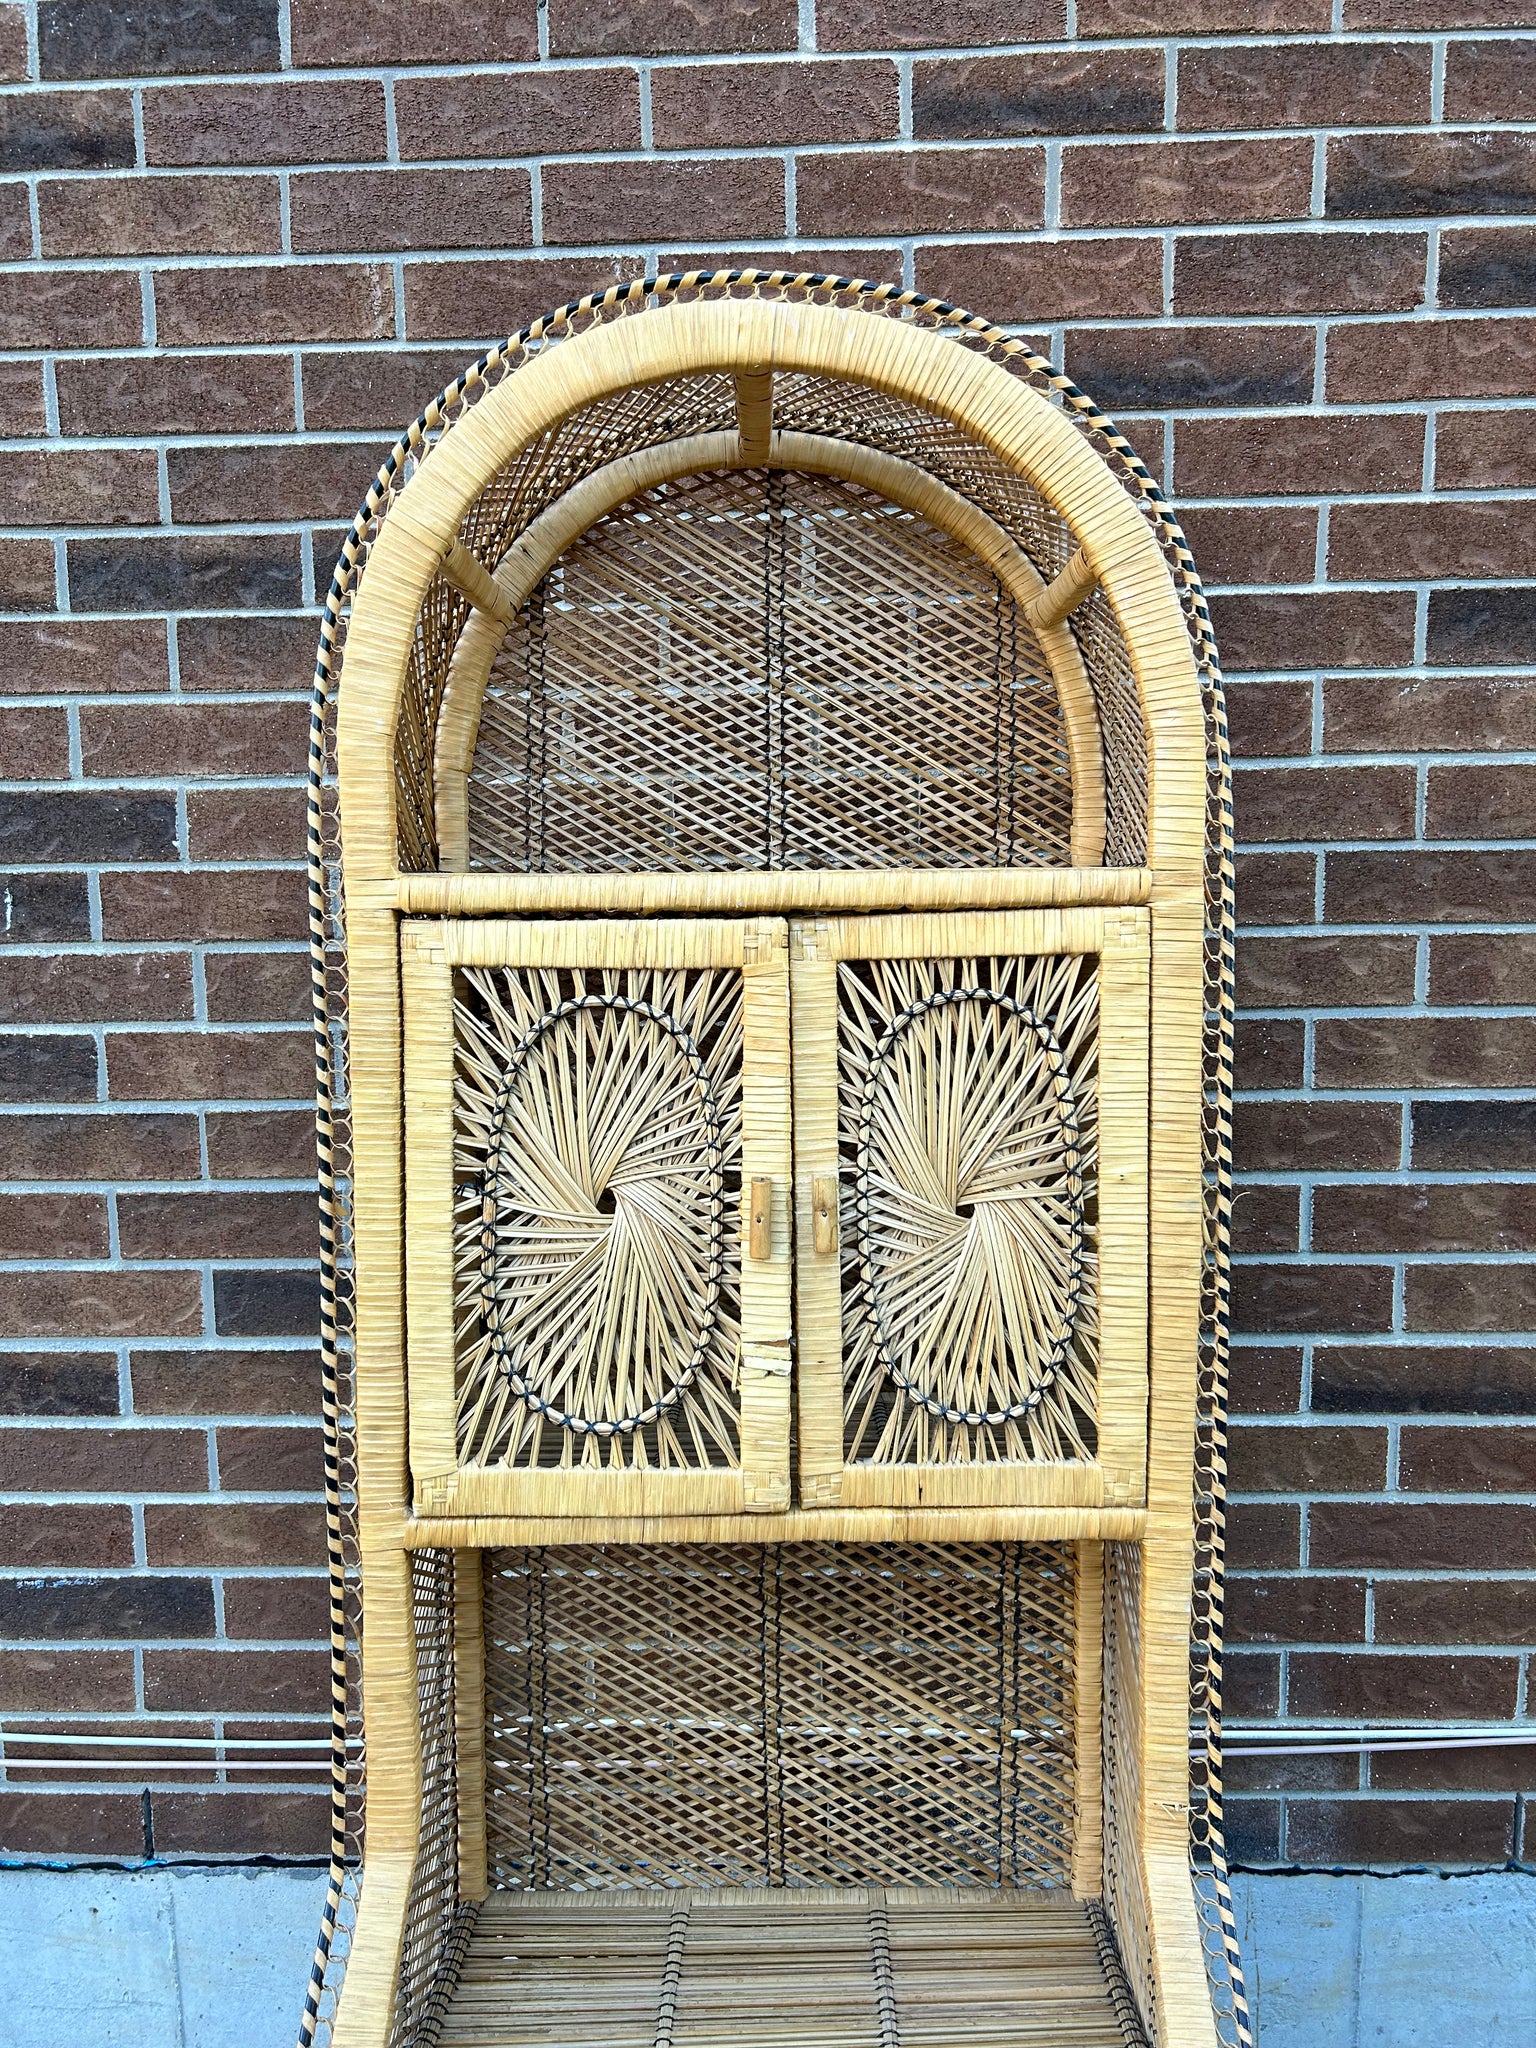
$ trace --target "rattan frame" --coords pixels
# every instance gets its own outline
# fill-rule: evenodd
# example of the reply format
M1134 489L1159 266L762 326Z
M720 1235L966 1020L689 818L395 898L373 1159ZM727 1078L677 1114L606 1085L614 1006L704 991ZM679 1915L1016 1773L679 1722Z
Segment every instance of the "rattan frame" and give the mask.
M1188 1891L1185 1661L1193 1548L1190 1514L1200 1302L1201 1079L1206 772L1199 674L1157 533L1081 431L1033 385L913 322L862 319L851 307L725 296L654 305L642 319L595 326L482 395L400 493L376 539L353 611L339 721L340 784L346 846L357 1260L359 1531L370 1626L364 1683L370 1754L368 1877L334 2041L376 2044L387 2036L422 1794L407 1553L416 1543L520 1540L497 1526L449 1518L413 1525L407 1495L396 909L574 909L583 890L524 878L400 876L396 871L391 743L406 655L425 587L455 548L463 511L503 461L536 431L606 391L706 366L747 374L792 367L862 383L934 407L1027 476L1081 534L1085 574L1105 591L1126 642L1139 689L1149 748L1149 873L1135 882L1152 909L1150 1196L1152 1250L1147 1505L1143 1512L1018 1509L1001 1515L1011 1533L1142 1537L1145 1561L1141 1667L1141 1858L1157 1964L1156 2021L1160 2041L1203 2046L1215 2037ZM686 877L630 877L604 899L604 878L585 878L589 905L657 911L790 908L784 892L755 894L734 876L712 890ZM923 900L915 878L826 876L795 879L794 908L858 912ZM989 877L959 899L995 903L1096 900L1090 875ZM995 1517L938 1513L921 1518L935 1539Z

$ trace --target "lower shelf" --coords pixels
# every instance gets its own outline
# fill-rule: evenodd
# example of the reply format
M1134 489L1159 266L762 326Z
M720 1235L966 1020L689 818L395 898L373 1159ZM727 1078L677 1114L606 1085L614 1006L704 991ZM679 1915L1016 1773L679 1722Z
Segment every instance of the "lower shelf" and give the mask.
M1105 1968L1089 1909L1058 1894L806 1889L610 1894L493 1894L479 1912L440 2034L440 2048L743 2048L1012 2048L1125 2048L1141 2038Z

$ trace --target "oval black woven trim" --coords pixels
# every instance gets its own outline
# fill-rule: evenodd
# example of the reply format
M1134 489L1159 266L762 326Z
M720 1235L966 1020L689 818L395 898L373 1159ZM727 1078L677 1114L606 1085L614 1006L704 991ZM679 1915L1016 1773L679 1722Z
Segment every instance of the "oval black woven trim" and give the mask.
M480 1302L493 1353L515 1396L553 1426L573 1433L603 1437L628 1434L657 1420L679 1401L701 1371L718 1323L724 1260L725 1198L720 1109L704 1058L690 1034L669 1014L644 1001L616 994L590 993L565 1001L535 1021L513 1050L494 1097L486 1144L488 1164L482 1200ZM515 1338L507 1331L501 1302L496 1221L502 1190L503 1158L507 1141L507 1119L514 1091L531 1056L549 1032L578 1013L606 1010L636 1016L673 1037L693 1073L703 1111L709 1192L709 1256L703 1316L690 1357L667 1391L642 1410L620 1417L597 1420L561 1410L521 1373L514 1362Z
M999 1426L1026 1418L1038 1408L1060 1372L1071 1345L1083 1296L1085 1222L1081 1170L1080 1136L1075 1096L1064 1052L1050 1027L1029 1007L1007 993L981 986L939 990L906 1007L888 1026L870 1057L860 1103L854 1182L857 1256L863 1311L880 1365L890 1380L909 1400L937 1419L966 1427ZM871 1129L883 1066L901 1034L926 1015L951 1005L985 1001L1014 1015L1033 1036L1049 1071L1062 1138L1071 1228L1067 1297L1046 1360L1028 1397L996 1411L959 1409L918 1386L896 1363L880 1315L875 1274L868 1250L868 1222L872 1206Z

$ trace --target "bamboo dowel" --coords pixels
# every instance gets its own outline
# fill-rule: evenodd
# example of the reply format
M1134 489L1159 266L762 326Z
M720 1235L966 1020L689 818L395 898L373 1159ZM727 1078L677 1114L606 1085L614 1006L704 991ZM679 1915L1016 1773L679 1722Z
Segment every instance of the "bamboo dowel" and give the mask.
M1091 593L1098 583L1098 573L1091 565L1084 549L1079 548L1058 575L1042 592L1023 606L1026 618L1036 630L1048 630L1061 624Z
M515 615L513 606L493 577L460 541L454 540L443 559L443 574L478 610L488 613L503 625L509 625Z
M741 461L754 466L767 462L772 432L773 373L770 364L754 363L734 377Z

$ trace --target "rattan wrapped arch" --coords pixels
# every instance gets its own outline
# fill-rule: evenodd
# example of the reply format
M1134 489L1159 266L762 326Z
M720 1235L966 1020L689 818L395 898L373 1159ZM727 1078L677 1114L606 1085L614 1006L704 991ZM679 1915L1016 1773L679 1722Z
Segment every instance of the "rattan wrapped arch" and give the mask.
M302 2036L348 2044L531 2042L557 2011L570 2039L763 2040L894 2043L991 2025L1180 2048L1249 2038L1219 1842L1220 1590L1230 1049L1230 821L1220 679L1197 578L1171 513L1113 425L1020 342L942 303L842 279L721 271L645 281L572 304L486 356L421 416L370 490L331 588L316 679L311 832L338 1745L334 1879ZM368 1764L366 1859L349 1654L359 1636ZM1190 1644L1205 1742L1190 1779Z

